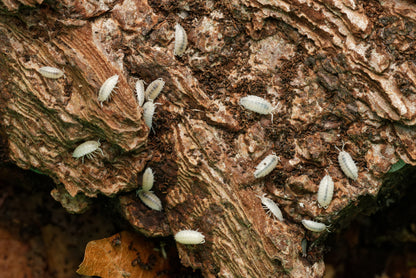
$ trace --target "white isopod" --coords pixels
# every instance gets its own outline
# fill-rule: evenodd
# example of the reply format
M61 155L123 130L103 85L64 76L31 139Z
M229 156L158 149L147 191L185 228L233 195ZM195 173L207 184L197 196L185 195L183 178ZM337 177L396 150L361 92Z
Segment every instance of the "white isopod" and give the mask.
M178 232L177 232L174 237L177 242L183 244L201 244L205 243L205 236L201 233L197 231L191 230L183 230Z
M136 193L143 203L150 208L157 211L161 211L162 209L162 204L160 199L151 191L137 191L137 193Z
M101 107L103 102L108 100L118 81L119 76L118 75L114 75L109 78L104 82L99 91L98 100L101 104Z
M181 25L177 23L175 26L175 38L174 51L174 55L181 57L184 53L187 47L187 43L188 43L186 31L184 29Z
M84 163L84 156L87 156L87 158L92 159L94 156L94 151L95 153L98 149L104 156L102 149L100 148L100 144L101 145L99 141L95 141L91 140L92 141L87 141L79 145L74 151L72 156L77 159L81 157L82 159L82 163Z
M150 130L152 126L152 121L153 115L155 111L156 105L152 102L154 101L147 101L143 106L143 117L146 124L149 128Z
M278 206L274 201L269 198L265 197L267 195L265 194L261 195L263 196L256 196L260 198L264 209L266 210L268 215L273 214L273 216L277 218L280 221L284 221L282 213Z
M154 175L152 170L149 166L145 171L143 175L142 182L142 190L145 191L150 191L153 186L154 180Z
M354 180L357 180L358 176L358 169L353 159L352 158L349 153L344 151L344 145L343 143L342 151L337 148L340 152L338 156L338 160L341 168L345 175L350 178Z
M317 197L318 203L325 209L328 207L331 202L333 197L334 187L334 183L330 175L326 174L324 177L321 181L319 187Z
M160 245L160 251L162 255L162 256L166 261L167 257L167 253L165 249L166 242L165 244L165 242L161 242Z
M57 68L46 66L47 67L42 67L38 69L38 72L43 76L47 78L53 79L57 79L63 76L64 74L65 73L61 70Z
M256 178L260 178L265 176L272 172L273 170L276 166L280 158L274 154L270 154L272 155L269 155L265 158L256 166L256 170L254 173L254 177Z
M302 219L302 223L306 229L307 229L314 232L321 232L328 228L327 227L326 225L322 223L304 219L303 221Z
M308 242L306 238L305 238L301 240L302 255L303 257L307 257Z
M159 78L150 83L146 89L145 94L147 100L155 100L162 90L165 84L164 80L161 78Z
M271 119L273 123L273 110L277 109L278 105L277 104L274 108L270 102L260 97L252 95L248 95L248 96L240 98L239 104L243 106L245 108L251 111L264 115L271 114Z
M145 97L144 81L139 79L136 83L135 88L136 86L136 94L139 105L142 106L144 102L145 98Z

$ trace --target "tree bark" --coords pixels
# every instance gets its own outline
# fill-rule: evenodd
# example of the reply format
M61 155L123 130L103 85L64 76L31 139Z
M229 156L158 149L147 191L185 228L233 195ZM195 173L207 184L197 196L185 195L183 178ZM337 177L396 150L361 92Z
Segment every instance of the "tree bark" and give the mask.
M415 17L416 5L411 1L344 1L328 0L290 1L238 0L216 1L88 1L66 0L45 2L35 1L0 0L0 82L2 127L7 135L10 157L19 167L39 171L50 176L69 193L54 191L54 199L67 203L73 201L71 211L78 212L85 208L87 199L102 194L119 199L121 211L134 227L149 236L168 236L184 229L197 229L205 235L206 243L193 247L178 245L183 264L201 269L206 277L322 277L324 270L323 254L326 231L319 234L306 231L301 224L301 219L312 219L331 225L331 230L340 229L359 209L359 197L365 195L376 196L390 167L400 159L409 164L416 165L415 131L416 115ZM135 101L134 84L139 78L148 83L162 77L167 84L159 97L151 132L143 121L143 109ZM155 193L162 199L164 212L150 211L135 195L134 190L140 187L141 173L148 165L155 173ZM273 118L247 111L239 105L239 98L249 95L261 96L276 106ZM319 182L327 173L331 175L335 183L334 199L326 210L317 205L316 198ZM99 139L104 153L82 163L72 157L73 150L84 141ZM338 165L337 156L343 145L359 166L359 176L356 181L347 178ZM275 152L280 158L277 168L265 178L255 179L253 173L257 164L267 155ZM183 58L173 56L175 22L180 23L187 32L189 43ZM98 92L105 79L119 74L117 93L101 107L97 99ZM266 194L280 206L285 220L281 222L270 218L263 209L258 196ZM56 80L44 78L37 70L44 65L63 69L66 77ZM304 237L313 243L304 258L301 243Z

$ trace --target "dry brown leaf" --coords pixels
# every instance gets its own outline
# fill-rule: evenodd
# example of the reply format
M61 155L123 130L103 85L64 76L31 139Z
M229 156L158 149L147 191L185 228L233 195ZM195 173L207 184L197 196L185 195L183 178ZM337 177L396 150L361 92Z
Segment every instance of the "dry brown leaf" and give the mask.
M98 276L104 278L124 278L128 277L141 278L154 277L168 270L169 266L168 261L161 257L159 252L155 250L155 246L153 242L144 237L128 231L124 231L107 238L89 242L85 251L84 259L77 271L78 274L92 276Z

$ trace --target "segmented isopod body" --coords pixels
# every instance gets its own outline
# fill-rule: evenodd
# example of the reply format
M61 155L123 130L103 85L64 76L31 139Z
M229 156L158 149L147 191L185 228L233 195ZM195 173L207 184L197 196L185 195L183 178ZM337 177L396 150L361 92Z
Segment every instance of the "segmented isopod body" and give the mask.
M326 225L322 223L304 219L303 221L302 219L302 223L306 229L307 229L314 232L320 232L324 231L327 227Z
M149 130L152 126L152 120L154 112L156 107L153 101L147 101L143 106L143 117L146 124L149 128Z
M270 102L260 97L252 95L248 95L248 96L240 98L239 102L244 108L257 113L265 115L268 114L272 115L271 116L271 120L273 123L273 110L277 109L278 105L278 104L274 107L272 106Z
M183 244L201 244L205 243L205 236L201 233L197 231L191 230L184 230L177 232L174 237L176 241L177 242Z
M99 91L98 100L101 104L101 107L103 102L108 100L118 81L119 76L118 75L114 75L106 80L101 87Z
M63 76L64 74L65 73L61 70L57 68L46 66L47 67L42 67L38 69L38 72L43 76L47 78L53 79L57 79Z
M159 78L150 83L146 89L145 94L147 100L155 100L162 90L165 84L164 80L161 78Z
M247 95L249 96L243 97L241 98L239 103L245 108L260 114L269 114L272 112L273 108L270 102L260 97L252 95Z
M277 156L273 154L272 154L270 155L269 155L265 158L256 166L256 170L254 173L254 177L256 178L260 178L265 176L271 172L273 171L273 170L276 166L280 158Z
M338 156L338 160L341 168L345 175L350 178L354 180L357 180L358 176L358 170L356 165L349 153L344 151L344 145Z
M165 249L165 247L166 243L162 242L160 244L160 251L162 255L162 256L166 261L167 257L167 253Z
M162 209L162 204L160 199L151 191L138 191L137 194L138 196L145 205L152 209L157 211L161 211Z
M273 216L277 218L279 221L283 221L283 216L281 211L278 206L274 201L269 198L265 197L266 194L261 195L263 196L258 196L261 200L263 207L267 212L268 215L273 214Z
M326 209L332 201L334 188L334 183L330 175L326 174L324 177L321 181L319 187L317 197L318 202L322 207Z
M145 171L143 175L142 182L142 190L145 191L150 191L153 186L154 180L154 175L152 170L149 166Z
M87 156L87 158L92 159L94 156L94 151L95 153L98 149L104 156L102 149L100 148L100 144L101 145L99 141L95 141L91 140L92 141L87 141L79 145L74 151L72 156L77 159L81 157L82 159L82 163L84 163L84 156Z
M175 40L174 51L174 55L181 57L184 53L186 49L188 41L186 32L183 27L179 24L177 23L175 26Z
M306 238L304 238L303 240L302 238L301 244L302 252L302 256L305 257L307 256L307 248L308 242Z
M136 94L139 105L142 106L144 102L145 98L145 97L144 81L139 79L136 83L135 88L136 86Z

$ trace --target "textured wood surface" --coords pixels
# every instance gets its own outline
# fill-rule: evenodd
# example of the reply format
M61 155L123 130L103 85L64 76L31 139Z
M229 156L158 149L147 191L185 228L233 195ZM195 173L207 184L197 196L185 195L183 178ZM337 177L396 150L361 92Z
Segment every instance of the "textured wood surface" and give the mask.
M0 73L1 125L8 138L10 158L20 167L45 173L64 186L72 197L81 194L92 197L102 194L119 199L121 211L134 227L147 235L168 236L182 229L198 229L206 236L206 243L195 247L178 246L183 264L202 269L206 277L321 277L324 269L322 240L311 246L306 257L302 257L301 242L305 236L311 243L320 235L307 232L301 224L301 219L315 219L339 229L363 195L377 196L385 174L400 158L408 164L416 164L415 132L416 114L415 18L416 6L412 1L251 1L145 1L57 1L51 2L1 0L0 5ZM162 77L167 84L157 101L153 133L146 126L134 95L135 80L143 79L148 83ZM140 186L142 172L147 165L155 171L155 193L161 198L164 210L160 212L151 211L136 198L134 190ZM274 119L244 110L237 102L245 95L259 95L279 107L274 112ZM83 163L72 158L72 152L81 142L100 139L104 154ZM326 210L317 206L316 197L319 183L328 170L335 183L334 199ZM359 167L358 181L349 180L342 172L337 161L338 150L344 145ZM98 91L102 83L115 73L120 76L116 95L101 107L97 100ZM264 178L256 180L253 175L256 165L271 152L281 158L275 170ZM180 23L188 33L189 45L182 58L173 56L175 22ZM257 196L265 193L278 204L285 220L281 223L267 216ZM36 70L43 66L53 66L64 70L66 78L55 80L43 78ZM54 193L56 199L66 195Z

